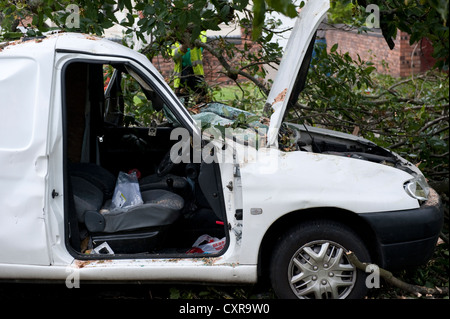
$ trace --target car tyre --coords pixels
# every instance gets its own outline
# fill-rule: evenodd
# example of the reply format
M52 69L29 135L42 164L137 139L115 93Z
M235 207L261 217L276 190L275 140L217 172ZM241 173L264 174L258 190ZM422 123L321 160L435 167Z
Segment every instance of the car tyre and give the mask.
M358 269L347 260L346 252L352 251L361 262L370 262L370 255L364 243L357 234L348 227L340 223L329 220L318 220L302 223L292 228L278 239L270 264L270 277L273 289L277 296L282 299L357 299L362 298L368 293L365 280L367 274L363 271Z

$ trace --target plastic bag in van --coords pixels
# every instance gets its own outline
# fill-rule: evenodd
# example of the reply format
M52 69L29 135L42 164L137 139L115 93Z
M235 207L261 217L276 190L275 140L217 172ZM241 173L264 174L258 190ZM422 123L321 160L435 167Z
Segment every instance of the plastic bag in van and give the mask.
M112 211L117 210L126 210L134 206L143 204L142 196L141 195L138 180L135 172L128 174L124 172L119 172L114 192L112 199L110 210Z
M204 234L198 238L192 246L193 248L188 251L187 253L214 253L218 252L224 248L226 243L226 239L225 237L221 239Z

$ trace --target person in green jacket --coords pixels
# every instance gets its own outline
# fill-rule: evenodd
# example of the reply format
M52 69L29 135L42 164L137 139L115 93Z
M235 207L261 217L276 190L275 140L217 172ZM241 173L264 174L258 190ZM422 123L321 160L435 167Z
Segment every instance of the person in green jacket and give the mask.
M181 97L185 97L193 92L199 95L201 100L206 94L206 87L204 81L203 54L203 48L195 46L193 48L189 48L184 44L177 42L171 47L171 54L174 61L174 86L176 94ZM203 42L206 42L206 37L203 31L198 38Z

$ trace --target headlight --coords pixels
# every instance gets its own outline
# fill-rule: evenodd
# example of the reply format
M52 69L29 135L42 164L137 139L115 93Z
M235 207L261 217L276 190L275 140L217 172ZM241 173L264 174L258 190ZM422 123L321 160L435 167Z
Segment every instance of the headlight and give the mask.
M418 175L404 184L405 191L412 197L422 201L426 201L428 198L429 192L429 188L428 184L423 175Z

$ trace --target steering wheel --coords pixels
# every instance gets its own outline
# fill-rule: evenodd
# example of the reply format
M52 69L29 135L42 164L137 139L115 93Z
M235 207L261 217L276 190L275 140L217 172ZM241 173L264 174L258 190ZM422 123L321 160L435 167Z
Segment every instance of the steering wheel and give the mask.
M179 153L180 151L181 153L181 148L178 153L176 152L171 149L164 156L157 169L157 175L161 177L166 175L172 170L175 165L180 163L181 161L181 157L182 157Z

